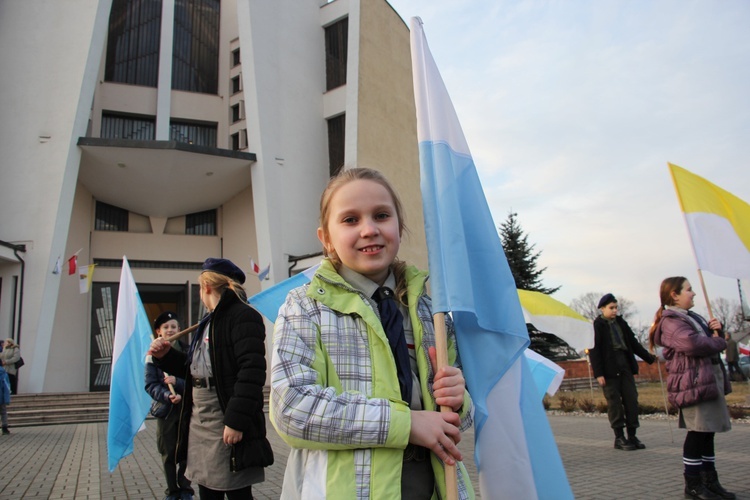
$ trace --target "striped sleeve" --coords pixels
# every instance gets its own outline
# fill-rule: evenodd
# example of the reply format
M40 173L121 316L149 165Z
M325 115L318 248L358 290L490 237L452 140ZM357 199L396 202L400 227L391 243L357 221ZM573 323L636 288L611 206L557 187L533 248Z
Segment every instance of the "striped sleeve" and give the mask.
M278 433L292 447L313 449L350 449L384 447L404 448L408 442L411 414L403 403L380 398L369 398L361 392L341 390L341 383L320 339L320 305L305 295L305 286L291 291L279 312L274 331L271 376L271 420Z

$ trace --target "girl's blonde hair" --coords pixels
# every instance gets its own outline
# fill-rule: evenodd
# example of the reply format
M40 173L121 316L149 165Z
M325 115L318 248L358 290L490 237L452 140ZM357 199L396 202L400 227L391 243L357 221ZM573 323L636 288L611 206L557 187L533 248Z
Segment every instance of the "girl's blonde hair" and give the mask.
M249 306L247 302L247 296L246 291L243 286L236 281L225 275L210 271L203 271L199 277L199 282L203 285L207 285L214 289L216 289L219 295L223 295L224 291L228 289L232 290L241 302Z
M662 319L663 312L666 306L675 305L670 293L674 292L679 295L682 291L683 285L688 279L679 275L674 277L669 277L663 280L660 286L660 306L655 314L653 323L649 331L649 346L652 351L654 350L656 345L654 339L656 331Z
M399 235L402 236L404 232L408 232L406 225L402 204L398 195L393 187L381 172L370 168L351 168L342 171L330 179L321 196L320 205L320 227L327 241L330 237L328 226L330 215L330 204L333 196L340 187L357 180L367 180L375 182L384 187L391 197L395 208L399 226ZM406 304L406 282L405 277L406 263L396 258L391 266L397 284L395 293L401 303ZM332 262L336 269L342 264L335 252L329 252L323 244L323 255Z

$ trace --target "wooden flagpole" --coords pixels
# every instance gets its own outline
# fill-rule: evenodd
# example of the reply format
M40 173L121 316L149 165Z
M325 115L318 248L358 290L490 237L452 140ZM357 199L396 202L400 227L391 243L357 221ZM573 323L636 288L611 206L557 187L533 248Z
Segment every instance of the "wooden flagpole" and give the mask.
M714 318L710 302L705 285L704 280L701 269L697 270L702 290L706 304L708 312L709 317L709 321Z
M433 314L437 363L437 371L448 365L447 335L445 325L445 313L439 312ZM458 500L457 470L455 465L445 464L446 488L446 498L449 500ZM453 409L447 406L440 406L440 412L453 412Z
M197 323L183 330L165 338L166 341L172 342L190 333L191 333L197 329L200 323Z

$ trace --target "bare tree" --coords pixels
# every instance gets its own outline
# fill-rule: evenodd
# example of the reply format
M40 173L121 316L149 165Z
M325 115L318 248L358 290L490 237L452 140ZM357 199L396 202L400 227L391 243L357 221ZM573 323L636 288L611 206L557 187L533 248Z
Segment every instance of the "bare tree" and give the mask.
M597 306L599 301L604 294L599 292L588 292L573 300L568 306L588 319L593 321L600 313ZM616 297L618 302L619 313L628 323L634 316L638 312L632 301L624 297Z
M712 314L723 324L726 332L731 333L741 331L743 324L743 313L739 302L735 300L730 300L720 297L711 301Z
M573 299L569 306L569 307L588 319L592 321L599 315L599 310L597 307L599 301L603 294L598 292L589 292L579 296L578 298Z

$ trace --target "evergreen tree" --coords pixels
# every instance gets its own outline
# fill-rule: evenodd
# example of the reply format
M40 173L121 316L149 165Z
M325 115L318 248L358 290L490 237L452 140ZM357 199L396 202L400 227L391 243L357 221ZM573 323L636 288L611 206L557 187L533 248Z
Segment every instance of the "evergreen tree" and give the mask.
M562 287L548 288L544 287L541 282L541 276L547 268L537 269L537 261L542 251L534 252L535 245L528 242L528 236L524 232L517 220L517 213L510 211L507 220L501 224L500 230L501 242L517 288L551 294L557 291Z

